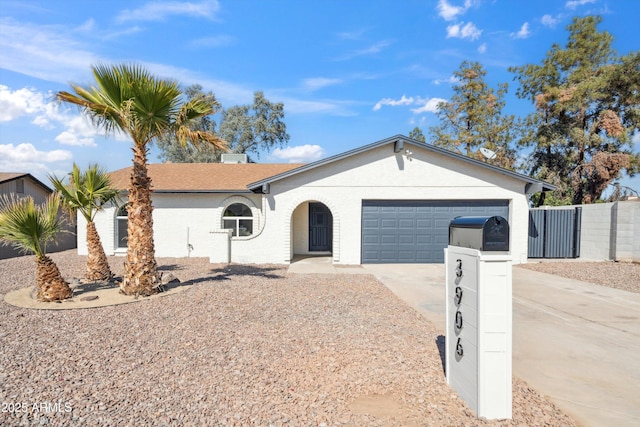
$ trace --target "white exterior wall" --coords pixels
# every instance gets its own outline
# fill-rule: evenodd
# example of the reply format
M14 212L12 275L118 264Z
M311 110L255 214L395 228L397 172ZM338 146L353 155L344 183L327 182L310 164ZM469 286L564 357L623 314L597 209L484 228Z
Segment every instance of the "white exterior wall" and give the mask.
M154 236L157 257L210 257L212 262L225 262L223 254L230 253L231 262L246 263L289 263L294 254L308 254L308 201L323 202L331 211L333 218L333 261L340 264L360 264L362 200L477 200L488 199L509 200L511 236L511 253L515 263L527 261L528 205L523 181L480 167L412 146L413 158L409 161L403 154L393 154L393 144L387 144L271 183L270 194L227 195L221 194L153 194L154 214ZM214 239L220 244L220 236L210 234L222 229L222 214L227 205L236 202L242 202L250 206L254 214L254 234L249 237L233 237L229 249L212 246ZM96 223L107 254L114 254L115 210L102 212ZM78 252L86 251L86 243L79 239Z

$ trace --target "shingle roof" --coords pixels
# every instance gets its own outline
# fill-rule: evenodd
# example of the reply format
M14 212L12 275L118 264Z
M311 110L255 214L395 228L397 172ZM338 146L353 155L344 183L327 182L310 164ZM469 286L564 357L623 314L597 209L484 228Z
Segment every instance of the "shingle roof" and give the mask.
M0 183L10 181L14 179L28 175L27 173L20 173L4 172L0 172Z
M162 164L148 164L148 174L152 181L152 188L154 192L249 192L247 184L289 171L301 166L303 164L259 164L255 163L237 164L211 163L162 163ZM132 167L128 167L110 173L112 184L117 188L123 190L128 188Z
M52 192L52 189L29 173L15 172L0 172L0 183L3 183L11 181L22 178L28 178L38 185L39 185L48 192Z

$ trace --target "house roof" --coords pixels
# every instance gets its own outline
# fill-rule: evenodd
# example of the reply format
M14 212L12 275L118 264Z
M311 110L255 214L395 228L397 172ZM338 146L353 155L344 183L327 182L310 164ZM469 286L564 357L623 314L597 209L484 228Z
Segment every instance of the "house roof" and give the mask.
M29 173L17 172L0 172L0 183L8 182L22 178L26 178L30 179L38 185L40 186L48 192L52 192L53 190L45 184L39 180Z
M181 193L185 192L196 193L227 193L250 192L247 184L275 175L279 175L290 171L303 165L300 164L260 164L254 163L236 164L214 163L162 163L162 164L148 164L148 174L152 181L152 190L157 193ZM132 166L109 173L113 186L121 190L128 189Z
M264 189L268 188L269 184L285 178L335 162L388 144L393 146L395 152L400 152L408 145L420 148L446 156L451 157L470 164L489 169L504 175L521 180L525 185L525 191L528 193L551 190L555 190L558 187L540 180L486 163L430 144L426 144L412 139L402 135L397 135L392 137L375 142L322 160L307 164L292 170L285 171L277 175L266 177L260 180L248 184L247 187L254 192L260 192Z

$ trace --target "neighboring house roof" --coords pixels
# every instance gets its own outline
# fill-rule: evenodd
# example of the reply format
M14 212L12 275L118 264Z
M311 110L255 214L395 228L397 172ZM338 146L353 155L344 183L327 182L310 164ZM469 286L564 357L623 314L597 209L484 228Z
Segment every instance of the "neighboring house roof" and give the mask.
M0 183L4 183L12 181L23 178L31 179L34 182L50 193L54 191L32 175L28 173L14 172L0 172Z
M247 185L249 189L255 192L268 192L269 184L285 178L353 156L363 152L377 148L388 144L393 146L396 153L403 151L405 146L414 146L478 166L489 169L504 175L521 180L526 185L527 191L531 193L540 191L555 190L557 187L551 184L505 169L438 147L417 141L402 135L397 135L346 152L287 171L252 182Z
M303 165L300 164L262 164L254 163L236 164L214 163L162 163L162 164L148 164L148 174L152 181L152 188L155 193L229 193L250 192L246 185L252 182L264 179L271 176L285 173ZM109 173L113 186L121 190L128 190L132 166Z

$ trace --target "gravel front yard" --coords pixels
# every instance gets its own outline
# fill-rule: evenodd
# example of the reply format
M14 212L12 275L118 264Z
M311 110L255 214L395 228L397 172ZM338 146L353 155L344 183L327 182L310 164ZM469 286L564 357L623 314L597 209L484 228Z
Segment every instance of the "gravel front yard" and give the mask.
M635 263L615 262L595 262L573 261L546 261L542 262L533 262L519 266L519 267L587 282L631 292L640 293L640 264Z
M175 295L124 305L82 310L27 310L0 303L0 425L99 425L103 426L176 425L217 425L368 426L575 425L571 419L521 381L514 380L514 418L510 421L479 421L446 384L441 357L442 339L430 324L369 275L288 275L282 266L210 265L206 259L157 259L163 271L172 271L182 282L192 281L196 284ZM0 261L0 295L33 284L34 264L32 256ZM82 276L85 258L68 251L51 255L66 278ZM121 274L123 258L109 258L115 274Z

